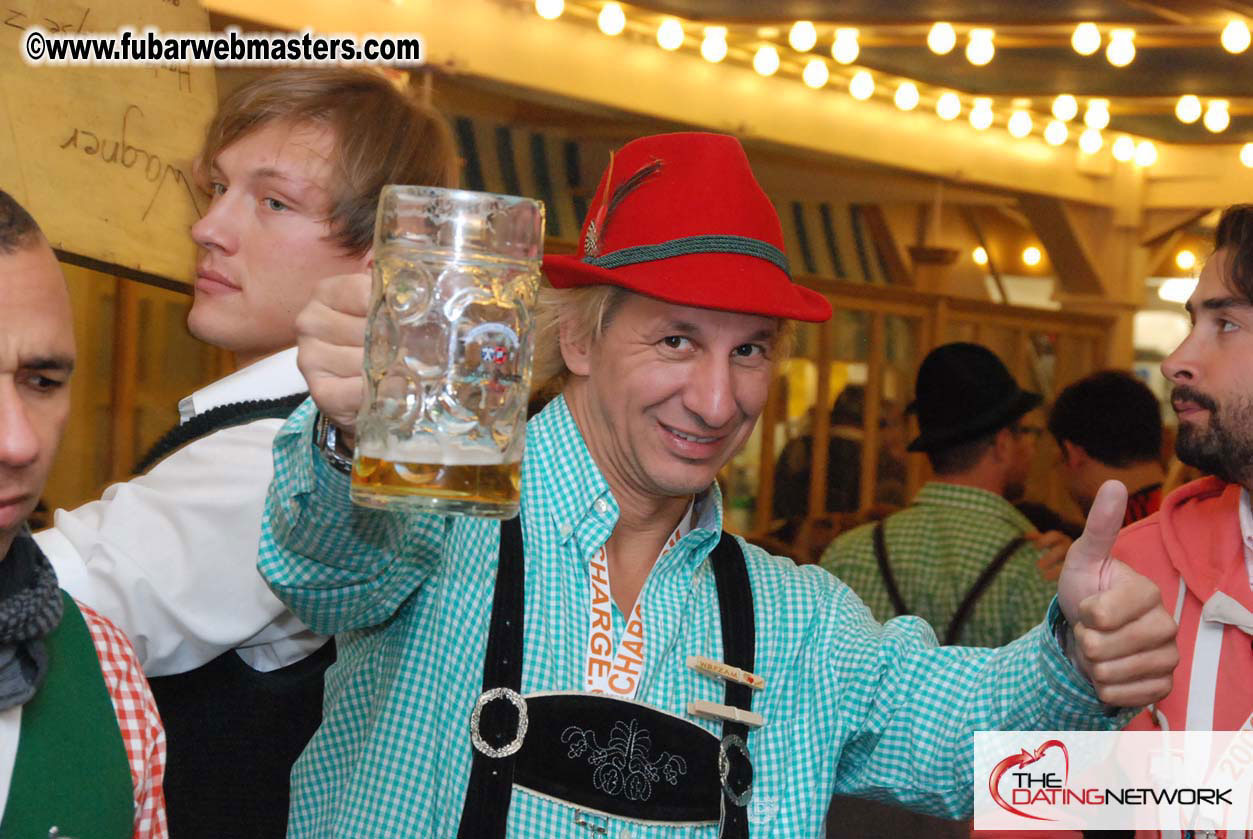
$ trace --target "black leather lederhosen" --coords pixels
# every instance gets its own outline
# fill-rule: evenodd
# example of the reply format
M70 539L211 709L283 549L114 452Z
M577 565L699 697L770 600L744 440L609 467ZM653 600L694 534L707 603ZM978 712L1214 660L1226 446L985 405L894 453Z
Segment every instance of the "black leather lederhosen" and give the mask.
M1024 537L1016 537L1006 543L979 575L958 606L943 635L943 644L947 646L956 644L978 601L1016 551L1029 541ZM897 615L912 614L903 598L890 565L884 537L884 521L876 523L873 533L873 547L881 577Z
M470 718L473 761L458 833L459 839L504 839L512 790L515 785L590 813L648 823L688 824L721 823L721 839L748 839L746 808L752 792L752 767L746 744L748 729L744 723L723 721L721 739L689 720L637 702L581 692L553 692L521 696L525 575L521 528L517 517L502 523L499 561L484 664L483 691ZM720 609L724 662L751 671L754 665L754 622L753 599L743 554L734 538L724 533L711 555ZM751 688L727 680L724 703L747 711L751 705Z

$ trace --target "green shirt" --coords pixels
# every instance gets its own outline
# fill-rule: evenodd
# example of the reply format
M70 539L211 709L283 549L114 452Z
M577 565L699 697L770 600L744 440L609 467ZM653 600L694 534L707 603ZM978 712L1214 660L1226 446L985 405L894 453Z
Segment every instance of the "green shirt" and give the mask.
M308 402L291 417L275 441L275 468L263 528L259 567L271 586L314 631L338 634L339 660L327 673L324 722L293 770L289 838L455 837L471 765L469 715L479 693L499 542L498 521L385 512L350 505L346 477L327 465L311 446L314 407ZM966 818L972 810L972 732L977 729L1089 729L1118 727L1125 715L1110 716L1043 626L1000 651L936 647L930 629L914 617L878 624L849 588L817 567L802 567L743 543L755 603L756 671L767 684L752 700L767 722L747 738L755 770L750 822L753 838L818 836L832 792L888 798L937 814ZM560 397L529 423L522 473L521 522L526 548L523 692L582 689L589 622L589 560L612 533L620 510ZM713 486L697 502L692 528L651 571L639 596L646 626L643 674L636 699L686 718L690 700L723 701L723 683L688 669L685 658L697 654L722 660L718 598L708 558L721 533L721 499ZM515 787L508 821L510 837L592 837L575 824L575 809ZM610 821L602 823L609 837L714 839L718 826L670 827ZM695 720L714 733L719 724Z
M982 571L1011 540L1035 531L1030 522L1001 496L981 489L933 481L923 486L913 505L886 518L884 540L892 571L909 612L925 619L942 636L961 602ZM1036 564L1043 552L1031 543L1018 548L979 599L959 638L962 645L997 647L1021 636L1033 627L1056 593L1056 583L1043 579ZM822 555L821 565L854 590L878 620L885 621L896 615L874 555L872 523L838 536Z

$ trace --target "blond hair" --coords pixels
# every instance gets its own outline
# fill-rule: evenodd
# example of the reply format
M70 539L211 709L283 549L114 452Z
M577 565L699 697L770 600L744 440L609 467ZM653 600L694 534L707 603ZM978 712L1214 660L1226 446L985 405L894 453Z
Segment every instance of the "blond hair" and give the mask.
M377 201L385 184L415 184L443 187L456 187L460 161L449 124L436 110L397 89L391 82L377 73L360 69L285 69L237 88L222 104L208 128L204 145L194 165L197 179L207 190L209 172L217 155L230 144L272 123L315 123L332 128L335 143L329 213L333 240L350 255L362 255L372 244Z

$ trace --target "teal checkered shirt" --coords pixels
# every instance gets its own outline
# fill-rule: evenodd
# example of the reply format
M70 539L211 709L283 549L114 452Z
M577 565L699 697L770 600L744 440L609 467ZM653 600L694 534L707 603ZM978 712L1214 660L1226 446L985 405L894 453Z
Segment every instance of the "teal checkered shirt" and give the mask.
M913 504L885 519L884 539L891 569L909 613L924 618L941 637L966 594L995 556L1013 539L1036 532L1030 521L1001 496L982 489L934 481L923 486ZM1043 552L1032 543L1018 548L978 601L958 640L962 645L991 647L1005 644L1032 629L1056 593L1056 583L1044 580L1036 564ZM821 565L850 586L880 621L897 615L875 559L872 523L839 535L822 555Z
M370 839L456 836L471 763L468 717L480 691L500 529L492 520L385 512L355 507L348 500L347 479L317 457L311 444L315 407L307 402L289 420L275 441L275 475L267 505L258 566L277 594L316 631L338 635L339 660L327 674L324 722L293 770L289 838ZM753 837L815 837L833 791L894 801L933 813L966 818L972 809L972 731L979 729L1087 729L1116 727L1126 715L1108 716L1086 682L1072 670L1051 634L1040 627L1001 650L938 648L929 626L914 617L878 624L850 589L818 567L801 567L743 543L755 603L756 671L767 684L752 700L767 722L747 738L755 769L749 828ZM522 526L526 548L523 692L582 689L588 629L589 558L611 536L619 508L560 397L529 423L522 475ZM720 535L721 503L716 486L699 498L694 528L651 570L640 596L646 623L646 653L638 699L683 717L690 700L723 701L723 684L686 668L687 655L722 657L716 589L708 558ZM510 837L595 837L569 807L515 787L508 821ZM614 837L716 837L716 825L677 828L582 816ZM714 733L720 725L696 720Z

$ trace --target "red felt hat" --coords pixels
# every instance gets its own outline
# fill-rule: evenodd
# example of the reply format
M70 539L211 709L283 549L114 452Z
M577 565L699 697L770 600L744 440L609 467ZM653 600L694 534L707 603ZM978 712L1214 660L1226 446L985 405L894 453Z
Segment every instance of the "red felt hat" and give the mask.
M828 320L832 307L822 295L791 282L780 224L773 206L756 181L740 143L730 136L707 133L675 133L645 137L628 143L613 156L589 210L576 255L545 255L543 263L548 280L558 289L607 283L677 304L816 322Z

